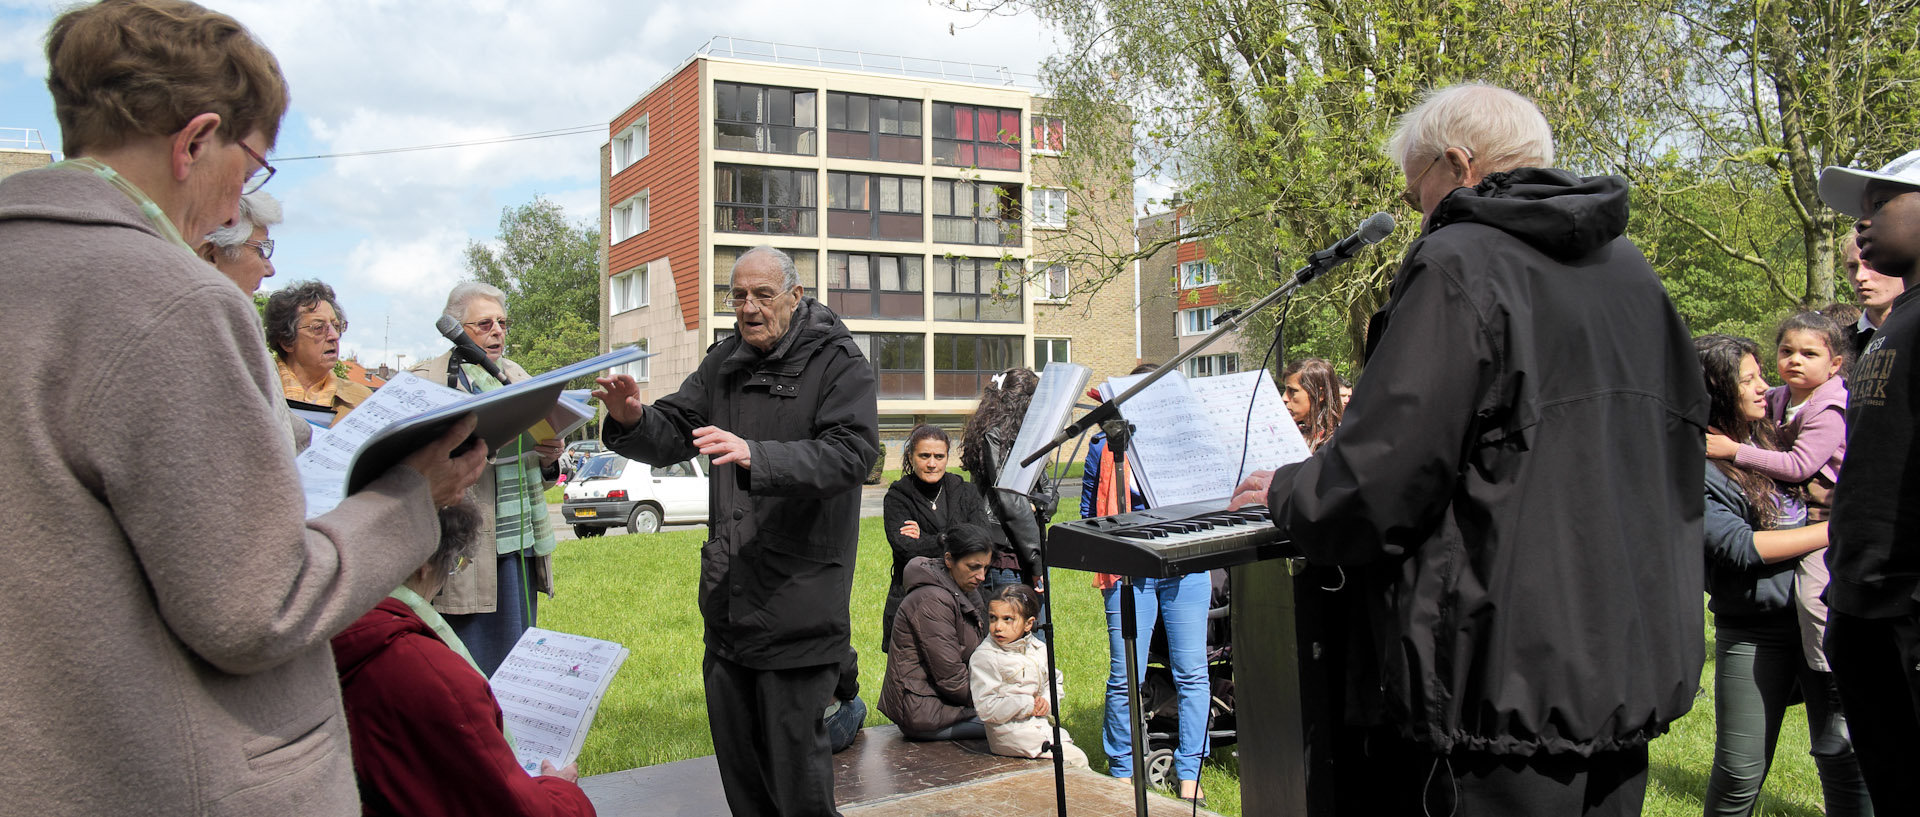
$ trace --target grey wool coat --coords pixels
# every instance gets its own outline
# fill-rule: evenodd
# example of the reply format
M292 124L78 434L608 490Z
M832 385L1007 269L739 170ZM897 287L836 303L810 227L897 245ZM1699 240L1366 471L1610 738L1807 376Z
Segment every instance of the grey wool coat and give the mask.
M15 750L0 755L0 784L9 814L356 815L360 811L329 638L375 605L430 556L440 532L425 477L398 466L327 514L308 521L280 402L281 388L249 298L210 266L160 236L128 197L88 172L45 168L0 180L0 355L10 367L0 397L0 487L12 511L0 531L0 623L0 716Z

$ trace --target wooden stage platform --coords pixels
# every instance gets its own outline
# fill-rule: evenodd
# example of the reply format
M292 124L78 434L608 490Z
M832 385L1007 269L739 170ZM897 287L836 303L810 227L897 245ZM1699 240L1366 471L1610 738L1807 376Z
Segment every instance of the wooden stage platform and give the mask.
M987 752L985 741L912 742L903 739L894 725L864 728L852 747L835 756L836 802L847 817L1039 817L1056 813L1052 761L998 757ZM579 781L602 817L729 817L713 757L709 756L584 778ZM1068 814L1072 817L1133 817L1133 795L1130 783L1082 769L1068 769L1066 776ZM1151 817L1190 817L1192 804L1156 793L1148 794ZM1219 817L1203 808L1197 814Z

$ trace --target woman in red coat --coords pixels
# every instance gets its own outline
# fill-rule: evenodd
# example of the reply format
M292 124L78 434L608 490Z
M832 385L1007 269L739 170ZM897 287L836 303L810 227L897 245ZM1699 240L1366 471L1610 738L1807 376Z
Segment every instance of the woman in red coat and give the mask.
M591 817L596 811L577 783L577 765L558 770L544 760L538 776L521 769L502 729L502 714L486 680L429 602L452 572L465 566L480 520L476 507L465 503L441 512L442 536L439 549L394 593L332 640L351 740L354 766L365 815L503 815Z

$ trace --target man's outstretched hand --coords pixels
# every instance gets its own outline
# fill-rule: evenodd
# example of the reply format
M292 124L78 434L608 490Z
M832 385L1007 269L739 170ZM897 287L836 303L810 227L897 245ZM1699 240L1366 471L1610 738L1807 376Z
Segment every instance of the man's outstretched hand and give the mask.
M591 397L600 401L607 408L609 417L623 426L631 427L639 421L643 408L636 381L629 375L617 374L606 377L599 377L594 380L601 388L591 392Z

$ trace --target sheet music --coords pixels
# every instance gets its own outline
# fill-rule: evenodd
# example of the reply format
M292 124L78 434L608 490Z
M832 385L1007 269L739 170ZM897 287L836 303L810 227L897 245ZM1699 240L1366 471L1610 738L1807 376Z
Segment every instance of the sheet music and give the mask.
M394 422L467 399L469 395L403 371L399 373L332 427L324 430L316 429L308 448L297 457L296 462L306 496L307 517L311 518L332 510L344 497L348 471L355 452L373 435Z
M489 681L508 727L515 737L517 762L530 774L538 774L543 758L562 768L577 759L600 702L614 676L630 652L615 642L536 628L528 628Z
M1175 370L1121 406L1120 413L1134 425L1128 461L1143 496L1153 508L1228 497L1241 478L1254 470L1271 469L1307 458L1307 447L1265 372L1251 372L1190 380ZM1104 398L1122 393L1148 374L1110 378L1100 389ZM1246 412L1249 398L1257 394L1252 425L1248 427ZM1245 468L1240 467L1243 438L1248 444Z
M1216 429L1222 432L1223 449L1236 464L1240 461L1243 443L1247 450L1240 479L1257 470L1269 470L1306 459L1310 454L1307 444L1286 408L1270 374L1265 369L1189 380L1187 384ZM1250 395L1254 400L1249 424L1248 404Z
M1065 362L1053 362L1039 373L1039 381L1022 421L1019 433L1007 461L1013 468L1002 468L996 487L1031 494L1047 463L1046 458L1020 468L1018 463L1050 441L1055 434L1066 425L1069 416L1091 378L1092 370L1085 365Z

